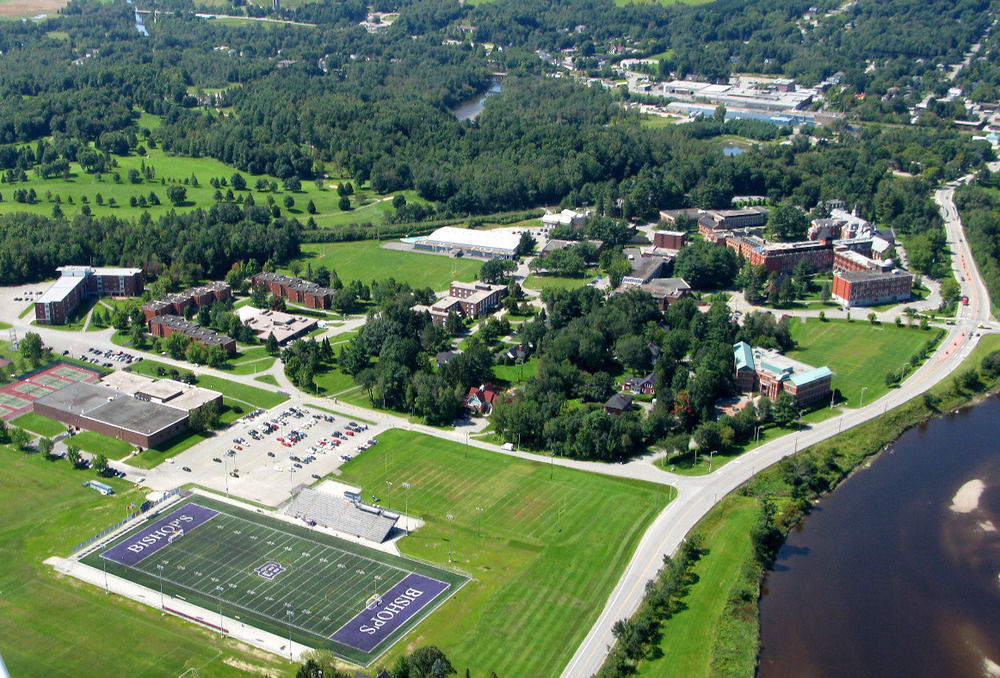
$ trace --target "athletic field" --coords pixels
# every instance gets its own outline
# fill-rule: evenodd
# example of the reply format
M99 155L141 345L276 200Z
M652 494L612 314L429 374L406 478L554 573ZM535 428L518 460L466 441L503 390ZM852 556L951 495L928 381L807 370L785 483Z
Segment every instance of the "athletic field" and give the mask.
M112 572L159 592L162 580L163 606L169 610L174 597L202 606L208 613L204 619L211 625L223 624L222 615L292 639L307 646L327 648L351 662L367 665L446 600L466 581L462 576L343 541L309 529L200 497L192 497L178 506L171 506L83 560L86 564Z

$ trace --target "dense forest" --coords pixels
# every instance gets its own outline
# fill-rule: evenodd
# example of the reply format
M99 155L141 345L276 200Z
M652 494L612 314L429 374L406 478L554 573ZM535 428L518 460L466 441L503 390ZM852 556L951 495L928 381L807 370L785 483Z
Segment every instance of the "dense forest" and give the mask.
M28 178L111 172L118 158L158 147L180 156L216 158L252 176L267 173L293 185L337 171L384 194L411 188L430 203L405 207L392 220L436 221L551 205L590 205L600 214L623 219L655 219L660 208L726 207L734 195L761 195L809 209L826 199L842 199L904 233L933 232L939 224L924 197L930 183L978 169L994 155L987 144L945 129L838 125L803 132L784 145L764 144L736 157L720 154L716 136L736 132L766 141L788 133L770 124L703 123L650 128L610 90L551 76L551 68L534 51L573 48L589 54L625 37L640 52L670 53L677 63L664 66L677 75L721 79L734 68L818 78L842 68L845 93L916 76L939 61L954 62L982 32L988 5L972 0L924 5L896 0L891 10L864 0L842 13L829 3L805 31L800 25L809 4L795 0L763 0L737 12L723 1L698 7L563 0L531 13L522 0L463 5L451 0L375 4L378 9L400 11L396 23L376 34L356 26L367 12L359 3L311 4L276 15L317 25L231 25L197 18L190 11L204 8L182 0L161 0L144 36L135 29L132 5L73 0L59 16L45 21L0 24L0 147L1 199L31 202ZM135 222L95 220L83 215L6 221L0 246L0 281L7 283L47 275L53 263L125 263L200 269L211 276L248 257L282 263L297 254L304 227L255 205L220 204L214 209ZM495 72L504 72L503 89L473 122L456 120L449 108L488 86ZM139 112L158 116L159 128L140 127ZM257 15L261 9L236 3L225 12ZM892 171L910 172L926 183L905 184ZM720 70L702 64L717 57ZM880 68L858 69L867 59ZM309 238L326 238L311 226ZM92 238L92 229L113 237Z

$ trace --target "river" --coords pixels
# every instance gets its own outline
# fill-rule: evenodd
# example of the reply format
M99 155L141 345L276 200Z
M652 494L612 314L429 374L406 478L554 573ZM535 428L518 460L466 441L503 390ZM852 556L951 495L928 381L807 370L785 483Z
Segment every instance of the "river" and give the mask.
M889 450L822 501L788 538L765 582L760 609L762 644L759 675L763 678L857 676L1000 676L1000 439L1000 398L991 398L981 405L944 416L905 433Z
M502 84L500 79L494 79L487 90L460 104L455 108L451 110L452 114L460 121L469 120L474 120L482 110L488 98L500 93L502 88Z

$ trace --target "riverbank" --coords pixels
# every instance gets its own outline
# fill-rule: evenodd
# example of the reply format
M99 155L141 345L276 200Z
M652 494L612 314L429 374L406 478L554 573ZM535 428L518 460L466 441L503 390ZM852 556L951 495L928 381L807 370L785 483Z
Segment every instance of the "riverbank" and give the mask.
M758 609L761 584L771 561L787 534L809 511L813 504L870 461L908 429L934 417L975 402L1000 388L1000 375L985 375L980 367L984 357L1000 349L1000 336L986 336L951 378L879 418L805 450L764 471L712 510L691 533L698 534L704 552L693 572L695 581L686 591L680 605L671 607L656 619L658 630L649 636L656 639L641 651L628 653L641 659L622 662L624 654L619 640L599 676L625 675L629 666L639 676L752 675L757 669L759 640ZM739 503L742 512L749 510L755 515L745 540L754 547L743 549L741 557L734 557L728 543L733 539L730 531L717 528L727 514L732 513L734 503ZM726 592L699 600L700 609L694 611L694 601L704 591ZM690 652L691 639L703 639L703 652ZM761 517L766 505L768 518Z

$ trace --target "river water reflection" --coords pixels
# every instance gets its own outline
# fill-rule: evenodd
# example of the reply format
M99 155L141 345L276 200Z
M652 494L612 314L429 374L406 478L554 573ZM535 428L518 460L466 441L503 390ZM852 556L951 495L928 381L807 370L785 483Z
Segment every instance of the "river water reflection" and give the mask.
M850 676L1000 676L1000 448L1000 399L992 398L982 405L945 416L906 433L893 447L823 501L789 538L765 584L761 605L761 676L765 678Z

